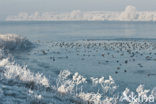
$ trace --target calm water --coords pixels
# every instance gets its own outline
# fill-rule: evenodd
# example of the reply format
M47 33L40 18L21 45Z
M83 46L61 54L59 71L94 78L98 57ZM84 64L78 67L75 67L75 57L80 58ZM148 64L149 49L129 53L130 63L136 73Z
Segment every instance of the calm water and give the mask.
M154 22L104 22L100 21L96 22L92 21L93 22L82 21L72 22L69 21L65 22L0 22L0 33L13 33L28 37L29 39L34 40L42 40L47 41L56 40L54 41L61 40L68 40L87 39L105 39L124 38L156 38L156 23Z

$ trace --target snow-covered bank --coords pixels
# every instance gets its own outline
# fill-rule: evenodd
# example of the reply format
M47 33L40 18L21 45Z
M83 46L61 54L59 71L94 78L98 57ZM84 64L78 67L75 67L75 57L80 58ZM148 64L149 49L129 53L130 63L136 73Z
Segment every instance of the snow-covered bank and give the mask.
M133 6L127 6L124 11L120 12L104 11L91 11L83 12L79 10L73 10L72 12L62 13L52 12L48 12L42 13L36 12L32 14L24 13L20 13L16 16L8 16L6 19L6 21L156 21L156 11L137 11L135 7Z
M108 78L100 77L102 78L96 78L92 77L90 78L86 78L78 73L79 72L73 73L69 72L71 71L65 70L61 71L56 80L55 84L41 74L35 74L28 69L25 69L25 68L8 61L8 59L3 59L0 63L1 72L0 75L0 89L1 93L0 98L1 99L0 103L4 104L7 103L15 103L31 104L35 103L40 104L44 103L49 104L53 103L62 104L86 104L90 103L95 104L125 104L122 102L127 102L127 104L139 104L139 102L131 101L128 97L133 93L135 97L136 96L141 97L142 95L147 97L150 96L156 97L156 92L155 88L152 90L146 90L143 85L138 86L136 90L136 92L131 92L129 88L126 88L125 91L121 92L117 92L118 87L115 83L111 76ZM97 89L98 87L98 90L94 90Z

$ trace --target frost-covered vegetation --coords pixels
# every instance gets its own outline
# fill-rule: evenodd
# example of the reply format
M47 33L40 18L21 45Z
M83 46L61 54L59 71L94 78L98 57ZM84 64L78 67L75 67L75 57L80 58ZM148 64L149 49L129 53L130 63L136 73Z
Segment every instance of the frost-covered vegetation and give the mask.
M6 48L10 50L14 50L17 49L15 50L20 49L20 50L23 49L27 49L31 47L32 47L32 43L28 40L27 39L15 34L0 34L0 48Z
M156 12L154 11L137 11L135 7L130 5L126 7L124 11L120 12L104 11L88 11L84 12L79 10L74 10L70 12L63 13L53 12L46 12L44 13L36 12L32 14L29 14L24 12L17 14L19 15L13 16L8 16L6 19L6 21L156 21Z

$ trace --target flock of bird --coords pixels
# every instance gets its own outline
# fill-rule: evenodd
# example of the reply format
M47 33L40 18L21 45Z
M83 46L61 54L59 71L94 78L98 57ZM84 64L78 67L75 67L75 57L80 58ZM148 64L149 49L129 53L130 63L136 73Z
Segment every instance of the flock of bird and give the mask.
M57 51L57 52L53 50L53 53L60 55L60 56L51 56L50 59L54 61L55 61L58 59L64 58L68 59L70 56L70 54L74 54L79 57L76 58L81 58L82 61L86 59L88 57L100 57L105 60L101 61L98 61L97 59L98 64L108 63L113 60L113 62L119 65L116 67L115 74L118 74L121 69L121 66L124 65L128 65L129 62L134 62L140 57L147 61L149 61L151 60L156 62L156 57L153 56L156 56L156 46L155 42L143 41L108 41L105 40L101 41L82 41L64 42L49 42L48 49L46 50L42 50L42 54L45 55L47 55L51 48L60 48L60 51ZM136 64L141 68L143 68L144 67L142 63L140 62ZM61 58L61 53L65 52L68 53L67 55L62 57ZM128 72L128 69L124 69L123 72ZM156 75L154 74L148 74L148 76L152 75ZM66 51L62 51L62 49L64 50Z

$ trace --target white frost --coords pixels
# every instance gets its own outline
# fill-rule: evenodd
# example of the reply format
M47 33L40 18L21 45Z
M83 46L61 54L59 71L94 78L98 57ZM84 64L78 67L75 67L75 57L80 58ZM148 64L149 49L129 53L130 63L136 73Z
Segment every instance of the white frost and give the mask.
M20 13L16 16L8 16L6 19L6 21L77 21L81 20L94 21L105 21L103 20L112 21L156 21L156 11L137 11L135 7L130 5L126 7L124 11L120 12L106 11L89 11L83 12L79 10L74 10L70 12L65 13L49 12L42 13L36 12L32 14L24 13Z
M31 47L31 42L28 40L18 35L14 34L0 34L0 48L6 48L11 50L16 49L25 49Z
M34 83L42 85L46 87L49 87L49 82L47 78L43 75L39 73L35 74L30 71L30 70L25 67L22 67L17 64L16 64L13 62L9 62L8 59L2 59L4 60L0 61L0 67L2 67L4 71L4 77L7 79L16 79L20 80L24 82L34 82Z

